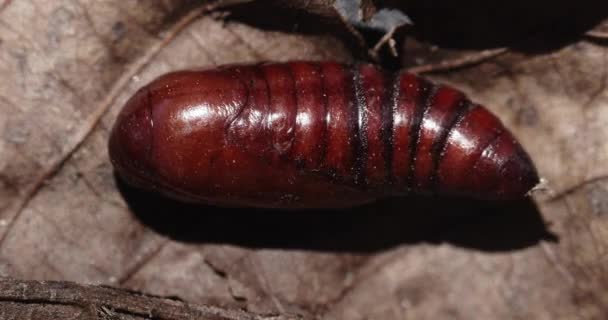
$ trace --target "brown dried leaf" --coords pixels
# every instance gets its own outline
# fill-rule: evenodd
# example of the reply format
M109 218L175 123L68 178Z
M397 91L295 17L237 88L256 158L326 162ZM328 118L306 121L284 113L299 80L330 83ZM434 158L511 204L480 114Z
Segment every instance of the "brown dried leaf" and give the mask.
M608 124L608 49L601 43L578 39L544 52L524 53L512 50L431 77L460 88L499 114L530 152L555 195L536 193L535 204L494 205L463 201L420 199L392 200L342 212L291 213L192 207L138 192L116 182L105 151L109 129L124 101L140 86L164 72L189 67L264 60L333 59L347 62L361 52L349 52L338 38L322 34L271 30L257 26L252 18L246 24L224 17L231 7L218 8L182 1L34 1L10 1L0 8L0 107L0 274L23 279L65 280L118 286L165 296L178 296L191 303L241 307L259 313L286 313L328 319L422 319L605 318L608 314L608 209L607 198Z

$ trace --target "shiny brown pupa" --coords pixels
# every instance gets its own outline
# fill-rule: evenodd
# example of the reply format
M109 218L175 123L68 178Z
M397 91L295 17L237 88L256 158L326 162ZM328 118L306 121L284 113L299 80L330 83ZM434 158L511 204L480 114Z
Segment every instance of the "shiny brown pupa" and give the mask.
M299 62L223 66L213 69L180 71L163 75L141 89L126 103L112 130L109 146L110 157L119 175L132 184L187 201L227 206L250 206L276 208L346 207L362 204L380 198L411 193L452 195L492 200L510 200L525 196L539 181L536 170L526 152L499 120L484 107L472 102L459 91L447 86L434 84L418 76L405 72L390 74L371 64L345 65L333 62Z

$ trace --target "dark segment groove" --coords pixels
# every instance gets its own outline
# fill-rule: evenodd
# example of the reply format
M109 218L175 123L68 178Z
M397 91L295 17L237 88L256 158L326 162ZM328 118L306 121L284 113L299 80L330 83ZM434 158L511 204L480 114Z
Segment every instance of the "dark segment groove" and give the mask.
M461 104L461 105L456 112L455 116L450 123L448 123L441 133L440 137L433 145L431 150L432 158L432 167L430 181L430 188L431 192L436 192L437 186L439 163L446 147L447 142L450 135L453 129L466 115L469 111L473 109L473 103L465 97L464 97L456 103Z
M325 82L325 77L322 69L320 63L316 62L314 65L317 71L320 78L320 91L322 98L323 104L322 109L323 128L322 139L318 143L320 150L319 167L323 166L325 162L328 147L328 143L329 137L328 130L328 95L326 91Z
M350 152L352 153L350 173L351 172L350 177L345 177L356 185L358 173L362 168L357 168L360 144L358 122L358 108L356 99L354 79L354 72L352 64L343 67L342 71L344 72L344 78L346 82L344 86L345 94L347 96L349 116L346 121L351 138L349 140Z
M355 118L352 119L356 123L355 148L355 177L354 175L355 184L359 185L365 182L365 172L367 153L367 137L366 133L367 127L367 120L365 115L366 103L365 97L361 85L362 87L361 75L359 69L359 64L354 64L351 69L352 70L351 79L353 79L353 87L355 106L354 110L356 114Z
M385 92L383 104L383 139L385 146L385 151L384 155L385 159L386 180L386 185L391 186L394 184L392 167L394 147L393 135L394 117L397 110L398 90L401 74L401 72L396 72L391 75L386 73L384 77L385 81Z
M416 112L410 130L410 162L410 166L407 179L407 188L411 191L413 186L417 151L419 143L422 122L424 115L432 106L433 98L438 88L436 85L424 79L418 78L420 90L424 90L416 103Z
M435 170L434 175L435 175L435 180L439 180L436 177L438 174L438 169L439 165L441 162L446 150L447 146L447 141L456 127L461 123L468 113L469 113L476 108L480 107L480 105L473 103L469 101L469 102L465 111L466 112L462 112L453 124L449 129L445 139L446 141L443 145L440 152L439 151L439 156L437 158L437 170Z

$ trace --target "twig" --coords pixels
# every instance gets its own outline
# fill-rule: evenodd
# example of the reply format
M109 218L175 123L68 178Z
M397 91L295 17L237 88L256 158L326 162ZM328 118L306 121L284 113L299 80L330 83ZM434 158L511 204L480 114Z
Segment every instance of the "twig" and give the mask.
M379 60L379 52L382 47L386 44L387 44L390 51L393 56L397 58L398 54L396 47L395 48L396 43L393 37L398 27L394 27L382 37L371 50L370 56L371 54L375 59Z
M585 36L598 39L608 39L608 31L596 31L592 30L585 33Z
M498 49L485 50L454 59L439 61L441 62L435 63L422 65L409 68L408 71L417 74L437 72L442 71L446 71L467 66L478 64L488 59L496 57L505 53L508 51L508 48L496 48Z
M552 197L548 199L548 202L553 202L561 199L577 191L581 188L593 183L599 182L603 180L608 180L608 175L600 175L584 181L583 181L565 189Z
M103 286L82 285L71 282L18 280L7 278L0 278L0 311L10 304L27 304L30 311L30 315L43 314L44 309L52 305L58 308L65 306L67 312L73 312L80 315L79 319L88 320L98 320L98 314L106 314L110 312L114 315L119 315L121 319L138 319L142 318L161 320L256 320L276 320L301 319L301 317L289 315L262 315L236 309L207 305L192 305L181 301ZM43 319L33 316L29 319Z

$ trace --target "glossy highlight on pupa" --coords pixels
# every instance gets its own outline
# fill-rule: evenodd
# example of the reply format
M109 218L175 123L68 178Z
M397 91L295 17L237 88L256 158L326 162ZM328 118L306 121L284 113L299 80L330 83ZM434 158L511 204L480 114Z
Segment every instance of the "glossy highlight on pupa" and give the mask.
M462 92L406 72L389 73L372 64L345 65L334 62L296 62L222 66L214 69L177 71L161 76L139 90L126 104L116 120L109 142L110 158L119 175L129 183L186 201L225 206L248 206L278 208L311 208L356 206L384 197L412 194L433 194L469 197L491 200L509 200L524 197L540 180L529 156L496 116L483 107L469 100Z

